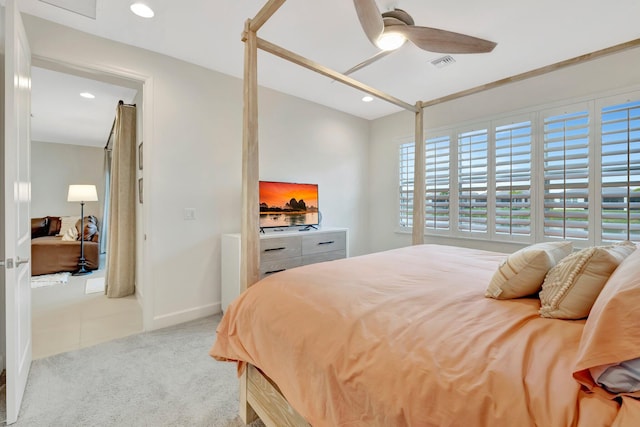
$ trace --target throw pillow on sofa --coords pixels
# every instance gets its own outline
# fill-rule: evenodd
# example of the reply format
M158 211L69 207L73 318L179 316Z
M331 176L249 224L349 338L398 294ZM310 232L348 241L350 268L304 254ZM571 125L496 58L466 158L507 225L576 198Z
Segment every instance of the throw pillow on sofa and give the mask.
M81 217L77 216L63 216L59 218L61 222L60 229L58 235L59 236L63 236L70 228L74 227L77 221Z
M84 227L83 240L87 241L91 241L98 232L97 222L97 218L92 215L84 217ZM79 237L81 226L81 221L79 218L75 225Z
M49 225L49 221L47 216L42 218L31 218L31 239L44 236L48 235Z
M58 217L48 216L47 218L49 223L47 236L55 236L59 234L61 225L60 217Z

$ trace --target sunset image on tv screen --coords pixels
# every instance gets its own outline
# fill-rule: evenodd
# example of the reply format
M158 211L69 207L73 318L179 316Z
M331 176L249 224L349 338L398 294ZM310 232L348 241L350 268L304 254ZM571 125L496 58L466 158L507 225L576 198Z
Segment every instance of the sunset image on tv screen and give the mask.
M306 184L260 181L259 186L260 214L260 227L276 227L299 226L318 224L318 184Z

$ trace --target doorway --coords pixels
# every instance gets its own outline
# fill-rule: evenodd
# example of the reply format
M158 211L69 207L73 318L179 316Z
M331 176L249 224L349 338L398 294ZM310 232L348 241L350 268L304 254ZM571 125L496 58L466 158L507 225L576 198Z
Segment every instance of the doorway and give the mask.
M109 140L118 101L142 106L143 87L142 82L34 58L32 70L32 135L31 160L32 182L31 217L80 217L79 203L66 202L67 187L72 184L91 184L96 186L99 201L84 205L84 216L92 215L97 217L100 230L105 218L105 205L108 201L108 193L105 181L104 150ZM143 310L138 294L123 298L107 298L104 294L104 280L107 249L103 243L106 235L100 232L98 268L85 276L66 275L40 287L36 280L32 281L32 324L33 358L37 359L89 346L143 331ZM137 143L142 143L142 115L138 108ZM140 236L144 227L141 213L135 212ZM136 271L142 271L144 257L138 256ZM102 104L92 113L86 114L95 106L91 103ZM140 275L136 274L136 283L141 283ZM142 168L137 173L142 178ZM104 114L105 107L111 114Z

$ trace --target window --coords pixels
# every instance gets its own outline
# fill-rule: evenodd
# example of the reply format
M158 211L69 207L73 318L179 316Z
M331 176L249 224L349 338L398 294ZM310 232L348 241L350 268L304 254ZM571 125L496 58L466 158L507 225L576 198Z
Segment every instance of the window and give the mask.
M425 225L428 229L447 230L450 228L450 144L450 139L448 135L434 138L427 139L425 150L425 162L426 166L425 175L425 202L426 206Z
M580 111L544 118L544 237L553 237L565 239L588 239L589 226L588 186L589 182L589 116L588 111Z
M458 230L465 232L487 232L487 208L488 150L487 146L488 140L488 134L487 129L483 129L458 134Z
M577 248L626 240L640 242L640 91L630 92L587 100L571 105L532 109L511 117L497 117L432 131L425 141L425 229L427 234L510 242L537 242L558 239L572 240ZM412 227L415 147L413 143L400 144L400 227Z
M413 226L413 193L414 173L415 151L415 144L411 142L409 143L404 143L399 146L399 157L400 161L399 174L399 208L400 212L399 219L399 226L402 228L409 228Z
M601 236L603 241L640 240L640 101L602 108L601 114Z
M495 233L505 235L523 235L527 236L531 234L531 173L532 169L531 156L531 144L532 132L531 121L525 121L495 127Z

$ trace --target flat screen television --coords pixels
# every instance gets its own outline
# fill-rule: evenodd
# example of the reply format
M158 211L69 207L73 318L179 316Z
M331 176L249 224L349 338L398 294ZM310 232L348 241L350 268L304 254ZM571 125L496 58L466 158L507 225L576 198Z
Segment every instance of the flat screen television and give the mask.
M283 182L259 181L259 190L260 216L259 222L260 228L296 227L306 227L310 228L319 225L318 184L293 183Z

